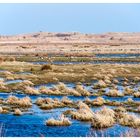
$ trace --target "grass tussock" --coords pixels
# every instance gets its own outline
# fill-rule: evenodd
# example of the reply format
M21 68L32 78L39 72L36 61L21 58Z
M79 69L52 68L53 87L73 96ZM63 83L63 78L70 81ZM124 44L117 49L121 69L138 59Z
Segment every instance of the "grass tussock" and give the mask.
M25 97L21 98L21 99L15 96L9 96L7 100L6 99L6 104L13 105L20 107L31 107L32 105L31 99L29 97Z
M105 107L100 111L95 113L95 114L92 120L91 127L99 129L104 128L110 127L114 125L115 123L115 112L111 109Z
M70 95L77 96L81 96L81 94L77 91L74 89L69 88L63 83L61 82L59 83L55 86L54 87L52 90L54 91L58 94L63 95ZM56 91L57 91L58 92L56 92Z
M120 97L124 96L124 95L120 93L117 89L112 89L105 95L112 97Z
M83 96L90 96L91 95L90 92L85 89L84 88L82 85L76 85L76 91L78 92Z
M123 114L122 114L121 118L119 120L119 124L123 125L124 126L135 127L133 128L138 127L140 126L140 118L139 118L134 115L132 115L125 113Z
M1 79L0 82L0 90L6 89L6 85Z
M91 121L93 117L94 114L93 111L88 107L89 106L81 101L78 103L78 110L76 111L71 111L71 117L74 119L82 121Z
M1 106L0 107L0 114L5 114L9 113L9 109L5 108Z
M114 106L120 106L124 104L121 102L116 101L112 101L106 100L106 101L105 105Z
M91 101L91 105L96 106L102 106L106 101L105 102L104 98L100 97L97 97L95 100Z
M42 72L44 70L52 70L53 69L52 65L48 64L46 64L42 66L41 68Z
M131 95L135 92L134 91L132 88L128 87L127 86L124 90L124 95Z
M114 109L116 111L114 112L121 113L125 113L126 112L126 108L125 108L121 106L118 107Z
M67 118L64 117L63 119L59 120L57 120L53 118L49 119L46 123L47 126L67 126L71 125L71 121Z
M40 108L46 110L52 109L55 108L60 108L65 107L65 104L61 102L57 99L45 98L38 98L35 103L38 105L39 105Z
M103 80L99 80L94 86L93 88L97 89L96 88L98 89L99 88L106 88L107 86L107 85Z
M136 92L132 95L136 98L140 98L140 92Z
M57 92L51 91L53 90L46 88L48 87L42 86L39 88L39 92L43 94L52 95L54 95L58 93L58 90Z
M39 95L40 94L39 90L36 89L32 87L28 86L25 87L23 92L26 94L31 95Z
M69 98L65 96L66 97L63 97L61 101L63 102L61 103L68 104L73 104L73 100L72 102Z
M13 114L17 116L23 115L22 114L21 110L17 108L18 109L15 109Z

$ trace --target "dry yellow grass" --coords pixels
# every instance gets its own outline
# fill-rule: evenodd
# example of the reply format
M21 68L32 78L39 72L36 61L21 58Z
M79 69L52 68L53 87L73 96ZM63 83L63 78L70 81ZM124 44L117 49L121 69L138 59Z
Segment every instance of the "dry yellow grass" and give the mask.
M124 95L132 95L134 91L132 88L128 87L127 86L124 90Z
M102 106L105 102L104 98L100 97L98 97L90 103L93 105L98 106Z
M26 94L33 95L39 95L40 93L38 90L32 87L28 86L25 87L23 92Z
M81 101L78 103L78 105L79 109L77 111L73 111L71 112L71 116L74 120L75 119L82 121L91 121L93 117L94 113L93 112L88 106L89 105L87 105Z
M21 110L17 108L17 109L14 110L14 115L21 116L19 115L23 115L22 114Z
M71 121L67 118L65 118L62 120L56 120L53 118L49 119L46 123L46 125L51 126L67 126L71 125Z
M140 96L140 92L135 92L133 95L134 97L139 98Z
M117 90L116 89L112 89L105 95L113 97L120 97L125 96Z
M97 128L97 129L110 127L114 125L115 123L115 112L111 109L104 107L103 109L96 113L95 114L93 117L91 125L91 127Z
M20 99L15 96L9 96L7 100L6 99L6 103L12 105L16 105L20 107L28 107L32 106L32 103L30 98L29 97L25 97Z
M107 85L103 80L99 80L94 86L94 88L103 88L107 87Z
M83 96L90 96L91 95L90 92L85 89L84 88L82 85L76 85L76 91L78 92Z
M132 127L139 127L140 125L140 118L136 117L136 116L125 113L123 114L122 115L120 119L119 118L119 123L122 125Z
M63 102L61 103L68 104L73 104L73 100L72 102L69 98L65 96L66 97L63 97L61 101Z

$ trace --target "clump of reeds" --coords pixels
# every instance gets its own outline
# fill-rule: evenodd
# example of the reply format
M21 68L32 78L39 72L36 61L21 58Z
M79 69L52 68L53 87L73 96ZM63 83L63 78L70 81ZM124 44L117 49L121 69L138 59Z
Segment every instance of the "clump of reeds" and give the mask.
M59 95L68 95L81 96L81 94L77 91L75 89L71 89L67 87L64 83L61 82L59 83L55 86L54 86L53 90L55 94L57 93Z
M107 85L103 80L99 80L94 86L94 88L103 88L107 87Z
M46 110L50 109L57 108L65 107L65 104L61 102L57 99L56 101L56 99L46 98L38 98L35 103L40 106L41 109L45 109Z
M39 95L40 94L39 90L36 89L32 87L28 86L27 85L24 89L24 93L31 95Z
M132 95L136 98L140 98L140 92L136 92Z
M98 106L102 106L105 102L104 98L100 97L98 97L90 103L93 105Z
M85 89L84 88L82 85L76 85L76 91L78 92L83 96L90 96L91 95L90 92Z
M67 126L71 125L71 122L68 118L64 117L64 118L59 119L61 120L57 120L53 118L49 119L46 123L46 125L51 126Z
M134 102L132 98L128 98L126 102L126 103L130 104Z
M112 101L106 100L105 104L111 106L120 106L124 104L121 102L116 101Z
M5 114L9 113L9 109L5 108L1 106L0 107L0 114Z
M19 106L28 107L32 106L32 102L30 98L27 96L20 99L19 100L19 104L18 102Z
M111 117L106 115L100 114L96 114L93 118L92 120L91 127L97 128L97 129L110 127L114 125L115 121L114 118Z
M132 95L134 91L134 90L129 87L126 87L124 90L124 95Z
M135 127L139 127L140 125L140 118L136 117L136 116L125 113L123 114L122 114L121 118L119 120L119 124L123 125L124 126Z
M114 109L115 111L115 112L119 113L123 113L127 111L126 110L124 107L120 106Z
M111 84L111 81L109 76L104 76L104 82L107 84Z
M71 111L71 116L74 120L75 119L82 121L91 121L93 117L94 114L93 111L88 107L89 106L81 101L78 103L78 108L80 108L76 111Z
M14 115L21 116L19 115L23 115L22 114L21 110L17 108L17 109L14 110Z
M21 107L28 107L32 106L32 103L30 98L29 97L25 97L21 98L21 99L15 96L9 96L7 100L6 101L7 104L14 105Z
M14 104L18 102L18 98L15 96L9 96L6 102L9 104Z
M108 96L115 97L120 97L125 96L119 92L119 91L115 89L111 89L106 95Z
M48 64L46 64L42 66L41 68L42 72L44 70L52 70L53 69L52 65Z
M73 104L73 100L72 102L68 97L64 96L66 97L63 97L61 101L63 101L61 102L67 105L72 104Z
M28 80L25 80L21 82L23 85L29 86L33 86L35 84L33 83L32 82Z
M85 99L85 103L90 104L91 103L91 99L87 97Z
M1 79L0 82L0 89L6 89L6 85Z
M75 89L71 89L69 88L68 87L67 92L69 95L77 96L81 96L81 94L77 91Z
M43 98L39 97L39 99L38 97L35 103L38 105L47 104L52 103L56 100L54 98L54 100L51 98ZM59 101L58 99L57 101Z
M42 109L47 110L55 108L54 107L52 103L48 103L50 104L43 104L39 107Z
M98 114L109 115L107 116L115 117L115 113L113 109L109 108L108 108L104 106L101 110L97 112Z
M40 93L45 94L51 94L49 95L57 94L53 92L55 91L51 91L53 90L46 88L48 87L42 86L41 86L39 90Z
M117 79L113 79L113 83L116 84L120 83L119 82Z
M95 113L95 115L94 115L92 120L91 127L97 128L97 129L110 127L114 125L115 123L115 112L111 109L105 107L100 111Z

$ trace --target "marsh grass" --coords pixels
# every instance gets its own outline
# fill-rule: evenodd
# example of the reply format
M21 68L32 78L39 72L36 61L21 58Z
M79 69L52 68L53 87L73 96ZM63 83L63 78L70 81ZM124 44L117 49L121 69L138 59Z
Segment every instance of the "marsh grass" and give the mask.
M65 118L62 120L56 120L53 118L49 119L47 122L46 120L46 125L51 126L67 126L71 125L71 121L67 118Z
M115 120L115 112L111 109L104 107L103 106L102 110L99 111L94 114L96 115L94 115L91 123L91 127L99 129L104 128L110 127L114 125L116 121Z
M53 69L52 65L48 64L44 65L41 67L42 72L44 70L52 70Z
M116 89L112 89L106 94L105 95L112 97L120 97L125 96L117 90Z
M140 98L140 92L136 92L132 95L136 98Z
M30 98L29 97L25 97L21 98L21 99L15 96L9 96L6 101L5 103L9 105L14 105L18 107L22 107L20 108L24 107L28 107L27 108L32 106L32 103Z
M118 121L120 122L118 123L124 126L134 127L135 128L140 126L140 118L136 117L135 115L131 115L126 113L123 113L121 117Z
M23 115L22 114L21 110L17 108L18 109L15 109L13 114L17 116Z
M39 95L40 94L39 90L29 86L25 86L25 89L24 87L23 91L25 94L34 95Z
M93 112L88 106L89 105L87 105L81 101L78 103L78 110L76 111L71 111L71 117L74 119L81 121L91 121L93 117L94 113Z
M106 101L105 102L104 98L100 97L98 97L90 103L92 104L90 105L97 106L102 106Z
M99 80L94 86L93 88L95 89L106 88L107 86L107 85L103 80Z
M57 108L62 108L66 106L65 104L57 99L47 98L38 98L35 103L42 109L47 110Z
M85 89L84 88L82 85L76 85L76 91L78 92L83 96L90 96L91 95L90 92Z

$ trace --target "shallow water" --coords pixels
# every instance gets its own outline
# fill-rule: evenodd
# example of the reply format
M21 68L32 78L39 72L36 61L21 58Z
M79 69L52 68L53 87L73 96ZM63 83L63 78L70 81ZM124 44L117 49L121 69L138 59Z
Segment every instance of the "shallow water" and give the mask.
M98 61L97 59L97 61L83 62L63 62L59 61L57 62L53 62L53 64L59 65L72 64L70 65L77 64L140 64L140 62L137 62L133 61L135 62L127 61L121 61L123 62L119 61L115 61L117 62L111 61L100 61L102 60ZM41 62L43 61L39 61L35 62L30 62L30 63L42 65L44 64L48 64L48 62L47 61Z
M96 57L99 58L139 58L140 56L140 54L96 54Z
M34 103L33 105L24 115L20 116L15 116L12 114L0 114L0 123L2 127L2 132L1 136L12 137L18 137L16 136L23 137L43 137L41 136L50 137L78 137L99 136L109 136L113 137L115 136L119 136L126 131L130 129L129 127L119 126L121 125L116 124L112 127L105 129L99 130L91 128L91 126L89 122L82 122L71 119L73 125L69 126L55 127L51 126L47 126L45 125L45 121L50 118L53 117L58 119L61 113L72 108L64 107L66 108L60 108L48 110L42 110L37 106ZM112 101L124 101L131 97L132 97L132 99L136 101L140 101L140 98L133 98L132 96L118 97L110 97L103 95L102 97L105 99ZM44 98L48 97L62 99L63 97L64 96L46 95L40 95L34 96L36 95L30 95L30 99L31 97L33 104L37 98L40 97ZM26 96L25 94L17 93L2 93L1 91L0 96L1 97L6 99L9 95L13 95L18 97L21 98ZM88 90L93 90L91 91L96 92L98 91L92 88L95 82L94 80L88 87L86 83L83 83L83 86ZM69 96L67 97L74 101L83 100L87 99L85 98L87 97L80 96L82 97ZM73 88L75 87L75 83L65 83L68 87ZM123 87L119 82L118 86L119 92L123 92ZM51 83L49 84L44 84L43 86L50 88L54 86L55 85ZM103 107L92 107L91 110L96 111L102 108ZM92 100L96 98L98 98L94 96L91 96L90 99ZM43 85L39 85L34 87L38 89L38 88ZM106 88L105 92L108 92L110 88ZM113 106L106 106L110 108L116 108ZM137 86L139 86L139 83L137 83ZM139 116L140 116L138 112L137 114Z

